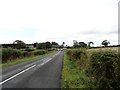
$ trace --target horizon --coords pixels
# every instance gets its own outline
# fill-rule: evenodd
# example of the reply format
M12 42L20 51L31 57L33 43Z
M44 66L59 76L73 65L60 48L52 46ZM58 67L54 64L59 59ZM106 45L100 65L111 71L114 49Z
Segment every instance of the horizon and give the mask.
M49 42L49 41L45 41L45 42L34 42L34 43L26 43L24 42L25 44L45 43L45 42ZM120 44L108 44L108 46L117 46L120 45ZM105 45L102 45L102 44L98 45L98 46L94 46L94 44L93 45L91 45L92 47L100 47ZM1 46L2 44L13 44L13 43L2 43L2 44L0 44ZM65 44L65 47L66 45L72 47L73 45L67 45L67 44ZM88 45L89 44L84 42L86 44ZM58 43L59 45L63 45ZM54 41L51 42L50 43L54 42ZM21 40L22 41L22 40ZM57 42L56 43L57 43ZM79 43L79 42L78 42ZM94 42L93 42L94 43Z

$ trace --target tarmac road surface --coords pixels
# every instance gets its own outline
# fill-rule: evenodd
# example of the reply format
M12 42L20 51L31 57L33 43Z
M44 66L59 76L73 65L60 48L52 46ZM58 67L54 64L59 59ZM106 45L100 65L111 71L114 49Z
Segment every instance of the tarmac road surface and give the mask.
M59 51L55 52L55 53L48 56L32 60L19 64L5 68L2 69L2 76L1 75L0 77L2 77L2 80L0 83L0 87L1 85L3 89L4 90L4 88L60 88L60 82L61 78L62 66L64 51Z

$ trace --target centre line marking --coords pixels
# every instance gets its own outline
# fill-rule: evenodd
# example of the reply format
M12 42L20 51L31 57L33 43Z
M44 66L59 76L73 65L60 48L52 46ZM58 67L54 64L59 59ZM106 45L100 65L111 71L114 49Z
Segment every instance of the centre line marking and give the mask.
M18 73L7 79L1 82L0 81L0 85L4 84L6 82L12 79L25 72L36 66L37 65L34 65Z

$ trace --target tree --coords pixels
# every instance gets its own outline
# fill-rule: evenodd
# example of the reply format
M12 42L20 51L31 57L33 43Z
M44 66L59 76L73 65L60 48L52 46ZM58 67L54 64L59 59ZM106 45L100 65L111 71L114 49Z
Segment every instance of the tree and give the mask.
M58 48L59 46L60 45L56 42L51 42L52 47L54 48Z
M68 45L64 46L67 47L68 47Z
M37 49L48 49L52 47L51 43L49 42L45 42L41 43L39 43L38 42Z
M51 42L51 45L60 45L56 42Z
M101 44L105 46L105 47L109 45L107 44L109 44L111 43L107 40L104 40Z
M63 42L61 46L61 48L63 48L65 44L65 42Z
M43 49L44 47L43 43L38 43L37 45L37 49Z
M91 44L95 44L91 41L89 42L88 43L88 47L91 47Z
M74 48L78 47L78 42L75 40L73 40L73 46Z
M35 44L34 42L34 47L37 47L38 43L37 41Z
M20 40L16 40L12 43L14 44L14 48L21 49L22 48L26 48L26 44L22 41Z
M48 49L52 47L51 43L49 42L44 43L46 44L46 49Z
M62 44L64 47L65 43L65 42L63 42Z
M79 47L87 47L87 44L83 42L79 42Z

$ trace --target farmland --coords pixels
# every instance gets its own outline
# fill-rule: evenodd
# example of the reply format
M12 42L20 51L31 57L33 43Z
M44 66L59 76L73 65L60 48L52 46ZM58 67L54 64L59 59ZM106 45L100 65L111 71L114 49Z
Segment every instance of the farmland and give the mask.
M120 47L106 47L104 48L98 48L88 49L88 51L92 51L103 50L112 50L116 52L117 54L118 52L118 51L120 48Z
M99 48L87 49L83 48L71 49L65 51L64 61L62 77L62 81L61 81L63 89L64 88L104 88L120 88L120 62L119 60L120 58L118 54L118 47L111 47L109 48Z

